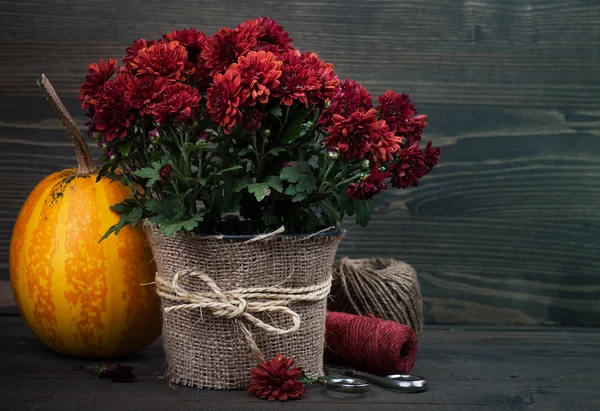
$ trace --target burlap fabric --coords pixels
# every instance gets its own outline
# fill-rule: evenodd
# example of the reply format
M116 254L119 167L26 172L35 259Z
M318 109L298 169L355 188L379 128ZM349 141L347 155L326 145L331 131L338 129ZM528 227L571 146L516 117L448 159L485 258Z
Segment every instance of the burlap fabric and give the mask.
M416 270L410 265L401 261L387 258L351 259L346 257L336 262L330 300L327 306L329 310L361 315L371 314L378 318L394 321L411 327L419 335L423 327L422 299Z
M144 224L152 248L157 267L157 284L172 281L176 273L193 270L205 273L223 291L261 287L303 288L325 283L330 279L337 246L344 234L339 230L310 237L276 236L252 242L236 239L180 233L167 239L147 220ZM163 312L163 341L168 367L166 376L170 382L195 387L221 389L247 389L251 368L256 366L258 360L249 347L235 318L215 317L210 309L180 309L168 311L169 307L181 304L161 297ZM267 360L280 353L294 357L297 365L301 366L309 377L323 376L323 360L326 308L326 294L321 300L283 303L300 317L300 326L297 331L284 335L272 334L250 323L245 323L258 347ZM290 316L280 312L252 312L256 319L274 327L289 329L291 325ZM187 276L179 279L180 286L188 292L205 294L212 292L206 282L195 276ZM253 301L249 297L248 306Z

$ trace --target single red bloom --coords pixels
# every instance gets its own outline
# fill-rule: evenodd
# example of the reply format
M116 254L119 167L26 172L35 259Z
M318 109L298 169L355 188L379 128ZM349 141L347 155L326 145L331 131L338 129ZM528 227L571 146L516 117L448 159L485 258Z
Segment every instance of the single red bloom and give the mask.
M322 113L318 121L319 124L323 127L328 127L331 125L333 116L336 114L345 118L349 118L355 111L365 111L369 110L373 107L372 98L365 88L355 81L351 81L347 78L339 91L332 100L329 108Z
M248 390L249 394L262 399L285 401L289 399L300 399L305 392L305 387L298 379L301 375L302 371L301 367L292 368L294 360L292 357L288 358L283 357L282 354L278 354L274 359L260 363L251 370L251 378Z
M419 142L422 138L422 134L423 130L427 125L427 115L423 114L419 114L412 118L410 120L402 129L396 130L396 134L404 136L402 144L403 147L407 147L411 145L415 142Z
M279 79L280 87L273 91L273 96L281 98L281 102L287 106L291 106L295 100L300 102L307 106L309 105L309 97L311 93L319 89L321 85L312 68L301 55L293 52L289 52L284 56L283 63L281 67L282 74Z
M159 170L159 175L160 179L164 182L168 181L171 175L173 170L171 164L167 163L166 164L162 166Z
M230 65L236 62L240 56L247 54L256 43L255 31L245 28L237 29L223 28L213 35L207 38L202 52L201 57L205 62L205 66L210 69L211 76L223 72L228 69Z
M262 51L251 51L245 56L240 56L237 63L232 64L230 69L240 74L244 96L249 106L253 106L258 102L263 103L267 103L272 90L276 89L280 83L278 80L282 73L280 69L282 64L273 53L268 52Z
M81 108L85 110L96 104L99 92L100 93L104 85L112 76L116 72L117 68L116 60L112 59L108 59L106 62L102 59L97 63L93 63L88 66L88 73L84 81L81 86L78 98L82 103Z
M257 32L256 36L257 42L251 49L255 51L262 50L272 52L276 54L285 52L292 49L292 40L282 26L278 24L272 19L268 17L260 17L253 20L249 20L239 25L238 29L250 27L256 28Z
M376 166L365 179L357 183L353 183L349 185L346 195L351 198L357 200L367 200L380 193L386 190L387 186L385 180L391 176L392 174L388 172L380 172Z
M312 71L312 76L318 81L318 87L313 91L309 93L309 98L312 104L319 104L323 106L325 102L330 101L340 91L341 83L333 68L333 64L327 63L319 59L317 53L307 52L299 56L304 65Z
M261 127L261 123L263 115L259 110L255 109L250 109L245 111L242 118L241 124L243 128L252 133L256 132Z
M96 130L101 132L106 142L110 142L116 138L124 138L126 137L134 117L130 110L131 108L129 100L124 96L127 83L131 80L131 75L120 73L113 79L105 83L102 91L98 98L94 115L92 120Z
M177 80L181 77L186 65L188 57L187 50L176 41L169 42L159 42L149 47L139 50L137 55L130 64L132 71L137 75L148 73L164 77L171 80Z
M441 155L441 149L437 147L432 148L432 143L433 142L429 141L424 151L424 160L426 173L428 173L439 163Z
M211 88L208 89L206 106L211 119L223 127L226 134L230 134L238 121L242 118L240 107L244 102L245 99L241 85L241 78L240 74L232 70L227 70L225 74L217 74L214 78L214 82Z
M167 79L163 77L158 77L151 74L143 74L145 75L136 76L131 79L127 85L125 91L125 96L130 102L132 109L140 109L140 113L148 115L151 114L167 85Z
M424 161L424 156L418 142L416 142L408 148L401 149L397 161L392 164L388 170L392 174L391 179L392 186L396 188L405 188L418 185L419 181L426 173L426 169L427 167Z
M394 129L397 135L404 137L403 146L406 147L412 146L413 142L420 141L423 128L427 125L426 121L427 115L416 115L417 111L415 106L412 102L409 95L405 93L399 94L393 91L389 90L383 96L379 96L378 100L380 104L378 107L382 118Z
M127 47L126 52L126 56L124 56L122 60L124 65L129 69L131 69L131 64L133 60L137 57L139 51L145 48L148 48L157 43L153 40L147 41L142 38L138 40L135 40L131 46Z
M206 40L206 36L203 32L199 32L191 27L190 29L178 30L174 30L170 33L164 34L163 37L169 41L178 41L180 45L184 46L188 53L188 61L194 65L197 61L201 53Z
M199 104L201 97L197 89L181 83L176 83L166 87L164 97L156 106L152 112L156 121L162 124L166 123L171 115L174 124L192 124L195 120L195 115L199 109Z
M334 114L333 119L333 123L328 129L328 137L324 138L324 143L331 148L337 148L341 156L347 159L360 159L368 158L376 164L393 159L392 154L398 151L400 138L394 136L387 125L384 120L377 120L377 112L374 108L366 112L362 111L357 111L351 114L349 118L345 118L338 114Z

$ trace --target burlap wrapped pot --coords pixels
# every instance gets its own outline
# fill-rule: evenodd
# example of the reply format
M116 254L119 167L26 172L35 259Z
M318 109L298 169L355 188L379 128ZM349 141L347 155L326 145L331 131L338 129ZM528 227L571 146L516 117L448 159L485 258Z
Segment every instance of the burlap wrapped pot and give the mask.
M323 360L326 308L335 254L344 232L338 229L311 236L297 236L277 235L264 237L222 236L203 236L180 232L166 239L154 225L146 220L144 227L150 242L157 267L156 282L163 309L163 343L168 365L167 378L172 383L203 388L226 389L243 389L248 387L251 368L255 367L261 356L268 360L281 353L285 356L293 356L297 365L301 366L309 377L323 376Z

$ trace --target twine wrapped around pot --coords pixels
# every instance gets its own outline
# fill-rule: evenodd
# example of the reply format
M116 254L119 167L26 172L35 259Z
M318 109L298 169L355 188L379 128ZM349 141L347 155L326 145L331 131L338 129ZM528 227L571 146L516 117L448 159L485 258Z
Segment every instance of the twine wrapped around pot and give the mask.
M328 310L361 315L371 314L378 318L394 321L398 323L408 325L419 335L423 325L422 300L416 270L411 266L403 262L388 258L350 259L346 257L336 262L330 300L328 304Z
M247 389L251 370L262 358L269 359L280 353L294 357L298 365L303 367L307 375L313 377L323 375L323 360L326 306L326 300L330 289L333 263L338 244L344 234L340 230L309 236L282 236L266 235L245 239L217 236L202 236L180 232L166 239L150 222L145 222L144 227L148 235L157 266L156 282L163 309L163 343L168 365L167 378L173 383L204 388L229 389Z

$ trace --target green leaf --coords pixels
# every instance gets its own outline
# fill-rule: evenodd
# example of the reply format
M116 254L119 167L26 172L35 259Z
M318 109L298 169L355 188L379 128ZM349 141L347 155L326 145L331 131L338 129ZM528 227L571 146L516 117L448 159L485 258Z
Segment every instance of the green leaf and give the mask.
M159 215L164 219L174 219L177 215L180 204L176 198L172 197L167 197L161 200L162 199L153 198L144 202L145 207L150 213L154 213Z
M309 164L303 161L298 161L292 165L284 168L280 174L280 179L288 182L291 184L285 189L285 194L292 195L294 196L292 200L294 202L298 202L307 198L309 193L310 194L315 191L317 183L316 179Z
M96 182L100 181L107 173L111 166L111 164L109 163L105 163L100 169L98 172L97 179L96 177Z
M242 149L238 152L238 156L243 156L247 154L252 151L250 148L244 148Z
M120 218L118 223L109 228L109 230L103 235L99 241L100 242L106 238L113 233L117 235L124 226L129 225L133 227L137 224L142 217L143 216L142 209L137 206L137 204L129 202L126 199L124 202L115 204L109 208L116 212L121 214Z
M294 139L299 137L302 123L303 123L308 115L311 111L311 107L303 107L294 112L294 114L289 118L284 130L283 137L284 141L291 141Z
M278 156L280 154L278 153L287 152L287 151L288 150L282 147L275 147L267 152L267 154L270 154L274 156Z
M356 223L364 227L367 225L371 218L371 204L370 200L355 200L354 203L356 214Z
M280 106L279 105L275 106L268 112L278 117L281 116L282 116L282 110Z
M160 180L159 172L160 168L165 164L161 161L155 161L151 163L150 167L143 168L134 172L135 175L141 178L147 179L148 180L145 185L146 187L150 187L156 182Z
M209 146L207 142L202 140L199 140L194 144L190 142L185 143L184 145L186 149L190 152L200 151L208 149Z
M247 188L248 192L254 195L257 201L261 201L267 196L271 193L271 189L269 185L268 184L263 182L264 183L253 183L248 185Z
M240 180L236 182L234 187L233 190L235 192L239 192L245 189L251 182L247 180Z
M119 145L119 151L123 157L128 157L130 150L132 146L132 140L130 139L124 142Z
M238 170L242 168L242 166L238 165L224 169L215 171L216 172L211 172L211 176L218 176L223 174L227 172Z
M280 193L284 192L283 191L283 188L282 183L279 177L275 176L268 176L264 181L268 186L274 189Z
M170 237L177 232L184 230L191 231L197 227L199 222L203 220L203 216L200 214L196 214L193 218L185 221L164 220L160 226L160 230L166 237Z

